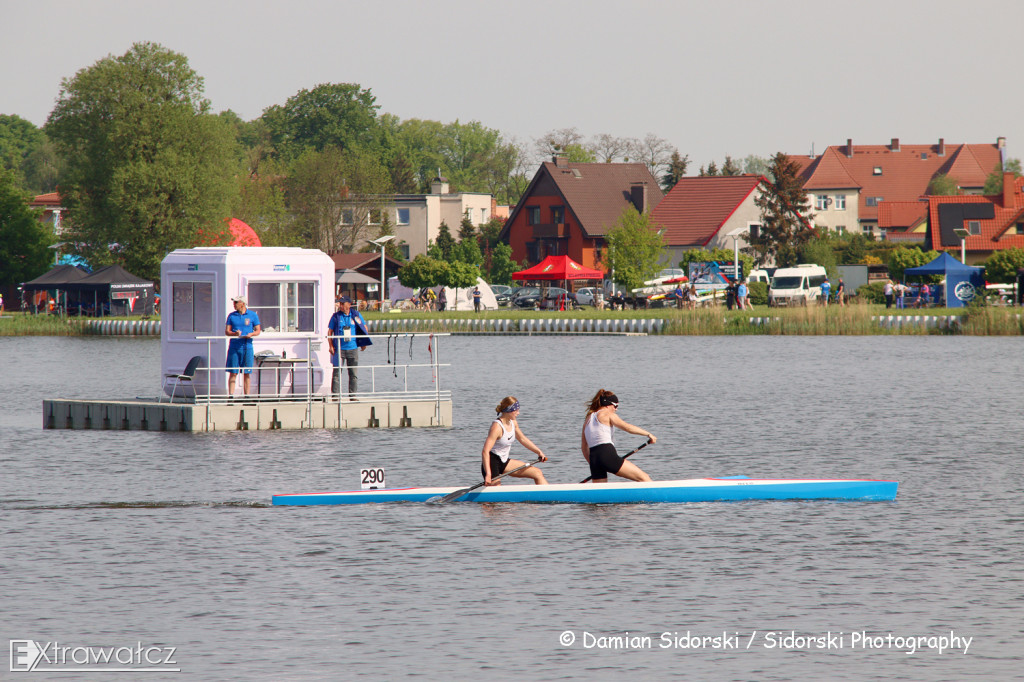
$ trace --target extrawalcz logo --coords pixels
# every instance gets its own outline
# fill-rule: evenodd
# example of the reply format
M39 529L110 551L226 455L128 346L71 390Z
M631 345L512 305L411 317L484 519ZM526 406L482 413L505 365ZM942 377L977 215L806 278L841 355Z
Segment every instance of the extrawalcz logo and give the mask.
M57 642L39 642L32 640L10 640L10 672L49 672L62 671L85 672L181 672L174 658L177 647L145 646L140 642L133 646L72 646L62 645Z

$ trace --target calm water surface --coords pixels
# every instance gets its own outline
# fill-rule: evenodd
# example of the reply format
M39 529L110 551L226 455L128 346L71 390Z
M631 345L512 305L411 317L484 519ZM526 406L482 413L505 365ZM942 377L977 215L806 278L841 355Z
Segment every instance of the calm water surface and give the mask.
M186 434L42 430L41 399L152 396L159 382L159 343L151 340L0 338L0 567L5 637L76 646L175 645L182 673L144 676L212 680L401 678L585 679L854 680L879 677L909 680L1024 679L1024 510L1021 481L1024 342L1019 338L870 337L583 338L441 338L442 386L454 390L456 427L430 430ZM290 508L268 507L272 493L355 488L361 466L383 466L390 485L469 485L478 481L479 448L499 398L514 393L523 404L521 427L553 459L545 469L551 482L575 482L589 473L577 450L584 401L602 386L620 395L622 418L654 431L660 441L634 457L655 479L745 474L755 477L868 477L900 480L897 503L772 502L605 506L452 504ZM973 637L965 655L962 642L949 652L854 645L853 635ZM825 637L843 648L819 649L781 636ZM682 649L686 635L721 639ZM380 347L363 354L363 363L385 361ZM414 349L414 361L426 361L425 341ZM619 434L620 450L641 440Z

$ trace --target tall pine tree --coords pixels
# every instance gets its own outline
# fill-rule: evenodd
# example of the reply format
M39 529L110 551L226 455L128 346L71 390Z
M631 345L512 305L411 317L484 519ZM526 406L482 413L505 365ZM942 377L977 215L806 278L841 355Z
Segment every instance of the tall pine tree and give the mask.
M752 245L758 254L758 264L765 265L773 263L778 267L789 267L797 264L799 248L815 234L809 223L814 215L809 213L809 201L799 176L800 165L780 151L772 157L770 169L775 181L760 185L763 189L755 199L756 205L760 208L762 224L759 238L753 241Z

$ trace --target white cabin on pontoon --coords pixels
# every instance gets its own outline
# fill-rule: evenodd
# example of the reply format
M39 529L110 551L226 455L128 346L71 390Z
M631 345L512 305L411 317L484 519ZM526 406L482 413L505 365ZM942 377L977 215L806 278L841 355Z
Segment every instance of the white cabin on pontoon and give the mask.
M162 311L161 339L163 394L189 397L227 395L226 359L229 337L224 335L226 317L233 310L232 297L246 296L248 308L259 316L262 333L252 340L258 360L251 381L251 392L263 396L290 395L324 395L329 391L330 359L325 337L327 324L334 310L335 269L333 261L323 251L288 247L204 247L171 251L161 263ZM171 375L182 373L192 358L201 357L197 371L191 381L177 382Z

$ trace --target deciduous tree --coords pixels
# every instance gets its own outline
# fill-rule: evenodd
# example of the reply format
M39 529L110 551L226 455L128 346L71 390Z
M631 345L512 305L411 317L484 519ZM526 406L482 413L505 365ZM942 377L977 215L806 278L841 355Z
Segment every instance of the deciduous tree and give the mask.
M927 264L939 256L938 252L934 251L924 252L917 248L910 248L901 246L892 250L888 255L887 266L891 277L895 280L904 280L905 269L916 267Z
M993 252L984 263L986 280L995 283L1011 283L1016 281L1017 273L1020 268L1024 268L1024 249L1018 248L1011 248Z
M21 190L16 173L12 170L0 167L0 285L11 285L30 280L46 272L51 262L52 252L48 247L53 241L52 236L41 225L35 213L28 205L30 197Z
M47 132L68 164L60 189L71 227L66 238L95 266L118 262L142 277L158 278L161 261L170 249L214 241L225 233L223 218L227 215L235 160L234 134L228 123L209 113L209 103L202 98L203 80L189 66L184 56L152 43L137 43L122 56L103 59L63 81L58 100L48 120Z
M660 268L659 264L664 254L664 242L662 236L651 224L648 213L638 213L634 207L628 206L619 217L615 225L605 237L607 247L602 258L602 264L614 272L614 281L629 289L640 287L644 281L653 278Z
M375 97L369 89L354 83L319 84L311 90L303 89L288 99L284 105L273 105L265 110L262 118L270 130L275 148L290 157L294 157L309 149L318 150L331 146L346 150L355 147L368 148L373 139L373 129L376 124L378 106Z

